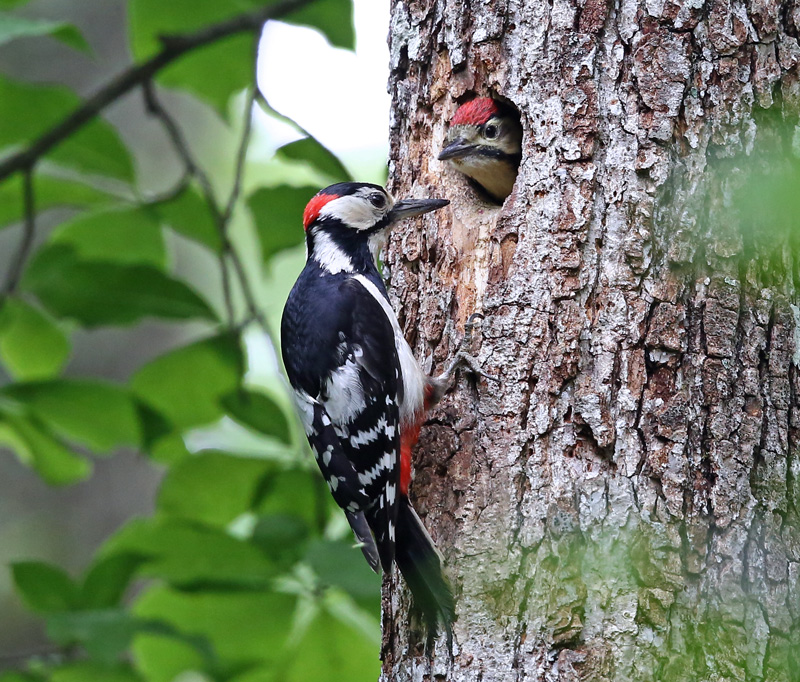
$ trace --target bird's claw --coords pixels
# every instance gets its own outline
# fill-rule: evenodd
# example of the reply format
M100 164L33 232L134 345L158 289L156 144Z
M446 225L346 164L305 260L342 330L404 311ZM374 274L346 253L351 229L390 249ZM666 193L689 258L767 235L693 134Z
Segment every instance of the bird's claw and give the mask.
M480 321L486 317L481 313L472 313L465 324L465 331L458 350L446 370L435 379L441 385L448 383L452 378L458 368L463 367L467 368L470 372L476 375L495 382L499 380L485 372L476 358L470 354L468 350L472 343L473 337L473 331L480 326Z
M473 356L461 348L455 356L453 363L453 369L451 374L460 367L466 368L472 373L494 382L500 381L497 378L489 374L482 369L478 360Z

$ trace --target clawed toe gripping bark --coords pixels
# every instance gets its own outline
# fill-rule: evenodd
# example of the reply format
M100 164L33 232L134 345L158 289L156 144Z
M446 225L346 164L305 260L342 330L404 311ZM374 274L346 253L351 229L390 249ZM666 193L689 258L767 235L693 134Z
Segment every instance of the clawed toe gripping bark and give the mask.
M473 339L473 332L480 325L479 321L484 319L484 315L480 313L473 313L468 319L465 325L465 332L458 350L444 372L435 377L429 377L429 384L430 388L426 407L431 407L437 403L451 386L458 369L465 368L473 374L497 383L497 378L485 372L480 365L479 361L469 352Z

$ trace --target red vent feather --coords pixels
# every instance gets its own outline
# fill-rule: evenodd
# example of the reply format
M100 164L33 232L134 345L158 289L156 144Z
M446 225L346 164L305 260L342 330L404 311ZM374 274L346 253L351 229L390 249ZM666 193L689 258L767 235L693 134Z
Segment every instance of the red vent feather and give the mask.
M304 229L308 230L309 226L318 218L321 210L326 204L340 197L340 195L334 194L325 194L321 193L316 195L310 200L305 209L303 215L303 221Z
M500 113L500 108L495 100L488 98L477 98L466 103L459 107L452 119L451 125L484 125L493 115Z

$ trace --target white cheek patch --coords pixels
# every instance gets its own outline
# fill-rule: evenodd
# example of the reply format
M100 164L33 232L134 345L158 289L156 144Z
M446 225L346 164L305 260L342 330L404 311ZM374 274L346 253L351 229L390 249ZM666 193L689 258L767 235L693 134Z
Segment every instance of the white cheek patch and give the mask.
M320 212L320 218L334 218L339 220L349 227L359 230L365 230L374 226L385 215L384 211L378 211L365 199L356 195L348 195L336 199L327 203Z
M322 230L317 229L314 233L314 244L312 257L320 264L321 268L331 274L336 274L340 272L353 272L353 266L352 262L345 252Z

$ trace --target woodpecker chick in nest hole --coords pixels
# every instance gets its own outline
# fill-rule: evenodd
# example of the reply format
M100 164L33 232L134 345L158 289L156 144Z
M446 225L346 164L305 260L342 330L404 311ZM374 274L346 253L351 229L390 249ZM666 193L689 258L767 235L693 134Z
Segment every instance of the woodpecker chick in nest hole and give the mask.
M460 106L451 120L446 139L446 144L437 159L449 162L459 171L473 180L497 203L502 203L512 190L521 158L522 128L517 115L510 107L488 97L474 99Z

